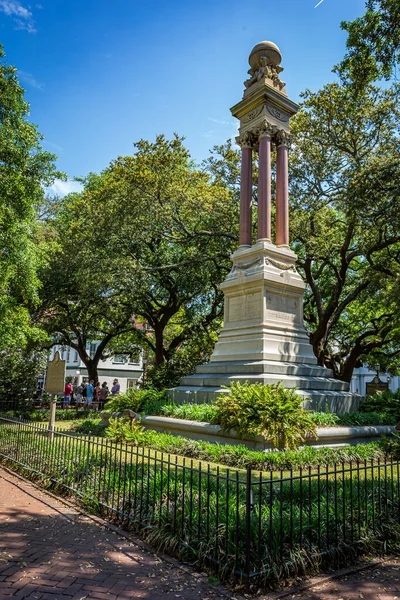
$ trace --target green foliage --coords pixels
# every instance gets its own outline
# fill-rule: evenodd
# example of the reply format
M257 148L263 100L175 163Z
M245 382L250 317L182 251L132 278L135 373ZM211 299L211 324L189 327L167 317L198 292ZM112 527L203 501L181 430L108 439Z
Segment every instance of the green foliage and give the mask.
M200 361L209 344L208 338L214 339L222 318L222 294L218 287L230 267L229 255L235 246L237 223L232 231L232 212L238 209L229 191L206 171L196 167L181 139L177 135L170 141L160 134L153 143L144 139L136 143L134 156L120 157L99 175L90 174L84 181L83 193L68 196L57 204L47 227L57 239L60 249L43 274L42 307L41 315L47 331L57 336L60 342L79 347L80 356L88 367L95 369L102 356L110 352L129 351L140 346L145 347L149 362L154 361L157 368L172 360L175 366L158 376L152 371L152 385L162 388L172 381L174 371L183 372ZM92 338L102 341L92 359L85 350L86 342Z
M161 414L171 417L206 422L214 424L218 424L219 414L218 408L213 404L192 404L183 404L179 405L175 404L166 404L161 409Z
M96 436L104 436L106 428L104 425L101 425L101 420L97 418L86 418L86 419L78 421L74 423L70 430L74 431L77 433L86 434L90 434Z
M22 408L25 403L30 402L35 398L38 377L43 375L46 363L46 353L42 352L29 352L21 349L11 348L11 349L0 351L0 403L5 406L9 403L18 404Z
M268 385L233 382L229 389L231 393L221 394L216 401L220 425L226 430L235 429L240 437L253 436L262 436L279 448L295 449L308 438L315 436L315 425L310 418L308 413L300 406L304 399L300 398L294 390L287 390L279 384Z
M338 415L338 424L342 426L371 426L392 425L396 425L398 418L395 414L391 413L377 412L370 412L366 413L360 412L348 413L342 415Z
M116 419L110 418L109 426L105 431L105 435L113 440L118 442L125 441L136 446L141 445L146 445L146 441L150 433L146 431L144 427L140 425L138 420L122 419Z
M400 387L396 392L392 392L389 390L385 392L379 392L374 395L365 397L360 404L360 411L367 413L375 412L390 415L400 420Z
M368 84L355 94L353 89L336 83L327 85L316 93L307 91L302 95L302 110L291 120L294 143L290 164L291 229L294 242L293 248L299 256L298 265L309 287L305 297L304 314L314 352L320 363L332 369L337 378L350 381L354 368L367 361L370 355L389 357L394 370L399 367L400 315L398 308L399 264L400 196L393 182L400 180L400 156L398 88L381 89Z
M0 350L13 347L24 348L28 343L45 339L44 333L31 322L31 309L38 304L38 269L45 261L50 246L42 235L37 213L44 200L44 188L52 183L55 177L63 177L54 168L55 156L43 151L40 144L42 137L28 118L29 106L24 97L24 90L19 84L16 69L5 62L3 49L0 44L0 237L2 250L0 254Z
M327 412L310 412L309 414L310 418L316 426L321 427L326 427L337 426L339 423L339 415Z
M144 446L162 452L176 454L181 456L237 468L245 468L250 465L252 469L263 471L284 469L289 470L327 465L331 466L336 463L346 463L352 461L360 461L381 458L385 455L378 443L364 444L342 448L321 448L305 446L295 451L275 451L267 452L252 450L241 444L231 445L226 445L191 439L147 430L140 442ZM110 434L111 439L121 440L121 428L118 428L118 438Z
M104 410L111 412L121 412L128 409L133 411L138 412L140 405L140 400L138 396L138 391L134 389L129 389L124 393L120 393L114 396L110 397L107 401L104 406Z
M348 32L347 51L343 60L336 69L339 75L358 89L367 83L382 77L389 79L393 74L396 65L400 60L400 5L398 0L367 0L365 14L351 22L341 22L342 29Z
M111 412L121 412L126 409L147 414L160 414L161 407L169 401L165 390L156 390L151 388L142 390L132 389L123 394L119 394L109 399L105 405L104 409Z
M39 410L32 408L32 405L28 404L26 408L22 407L20 409L5 411L1 411L1 415L7 417L22 417L25 421L42 422L48 422L50 417L50 410ZM58 409L55 416L56 421L65 421L83 419L87 417L87 411L81 409L77 410L70 409L66 410Z

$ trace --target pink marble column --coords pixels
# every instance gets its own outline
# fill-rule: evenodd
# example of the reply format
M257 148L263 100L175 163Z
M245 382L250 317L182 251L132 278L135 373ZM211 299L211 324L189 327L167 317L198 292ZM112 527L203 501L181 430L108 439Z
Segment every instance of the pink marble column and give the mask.
M283 142L278 142L276 172L276 245L289 247L289 215L288 192L288 150L287 145Z
M242 149L241 175L240 192L240 236L239 238L241 247L250 247L252 244L252 148L249 146L243 146Z
M261 135L259 142L259 166L258 189L258 227L257 240L267 241L271 241L271 140L270 136L265 135Z

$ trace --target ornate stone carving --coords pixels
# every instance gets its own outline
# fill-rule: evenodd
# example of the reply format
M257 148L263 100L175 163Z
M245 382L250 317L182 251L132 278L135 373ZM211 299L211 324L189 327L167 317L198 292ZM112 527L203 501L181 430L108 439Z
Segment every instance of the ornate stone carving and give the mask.
M283 145L285 146L289 146L292 140L292 136L286 131L282 129L278 130L275 136L275 139L277 146Z
M270 104L267 104L267 109L270 114L277 119L283 122L288 122L289 120L289 116L285 111L281 110L274 106Z
M235 138L236 143L242 148L253 148L254 146L255 141L253 132L246 132Z
M244 271L251 268L252 267L258 266L262 266L262 258L258 258L251 261L239 263L235 263L231 272L231 274L233 274L238 271Z
M251 121L258 116L262 112L263 108L263 106L254 109L247 114L243 120L243 122L247 122L246 123Z
M278 74L284 70L280 65L273 65L269 63L267 57L262 57L258 60L257 67L251 67L248 72L250 78L245 81L244 84L247 89L259 81L264 80L268 80L272 83L273 87L276 87L279 91L283 90L285 86L285 82L281 81Z
M296 269L294 265L289 265L286 263L281 262L270 258L271 257L265 257L264 259L264 263L265 265L269 265L269 264L281 270L296 272Z
M263 137L268 137L272 138L276 133L278 130L278 128L267 121L266 120L255 130L255 134L259 140Z

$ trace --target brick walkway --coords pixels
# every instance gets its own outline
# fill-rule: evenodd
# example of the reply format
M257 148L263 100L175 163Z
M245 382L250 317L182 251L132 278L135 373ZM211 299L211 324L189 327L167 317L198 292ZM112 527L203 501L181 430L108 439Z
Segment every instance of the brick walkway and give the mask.
M0 469L0 600L11 598L35 600L81 600L86 599L109 600L122 600L134 598L157 600L162 598L198 600L232 598L232 594L210 585L205 577L166 561L156 555L108 530L29 484Z
M279 596L287 600L291 599L300 600L400 600L400 560L389 560L374 568L369 568L331 580L326 582L313 585L311 589L302 593L294 591L285 597Z
M12 598L35 600L125 600L136 598L151 600L168 599L199 600L232 599L243 600L240 596L210 585L206 577L171 563L94 522L77 511L0 468L0 600ZM302 592L295 589L264 595L257 600L293 599L298 600L400 600L400 560L389 560L379 566L366 569L326 581L315 579L311 589Z

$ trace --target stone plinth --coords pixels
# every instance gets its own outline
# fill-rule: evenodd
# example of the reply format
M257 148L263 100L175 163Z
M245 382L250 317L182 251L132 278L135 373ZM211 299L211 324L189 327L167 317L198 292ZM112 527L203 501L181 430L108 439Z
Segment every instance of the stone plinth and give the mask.
M317 364L303 324L303 294L306 286L295 268L296 256L289 248L278 248L271 243L259 241L250 248L239 249L232 256L232 270L221 286L225 296L224 324L210 362L241 360L268 360Z
M234 381L269 384L280 382L286 388L296 388L299 395L304 399L304 407L323 411L328 407L331 412L341 413L357 410L360 398L349 392L349 384L335 379L329 369L318 366L306 331L303 325L303 294L306 286L295 267L296 255L288 248L278 248L271 243L259 241L250 248L241 248L232 255L233 268L221 286L225 297L224 324L209 363L197 367L195 374L182 379L179 386L168 392L175 402L211 402L221 393L230 393L226 388Z

